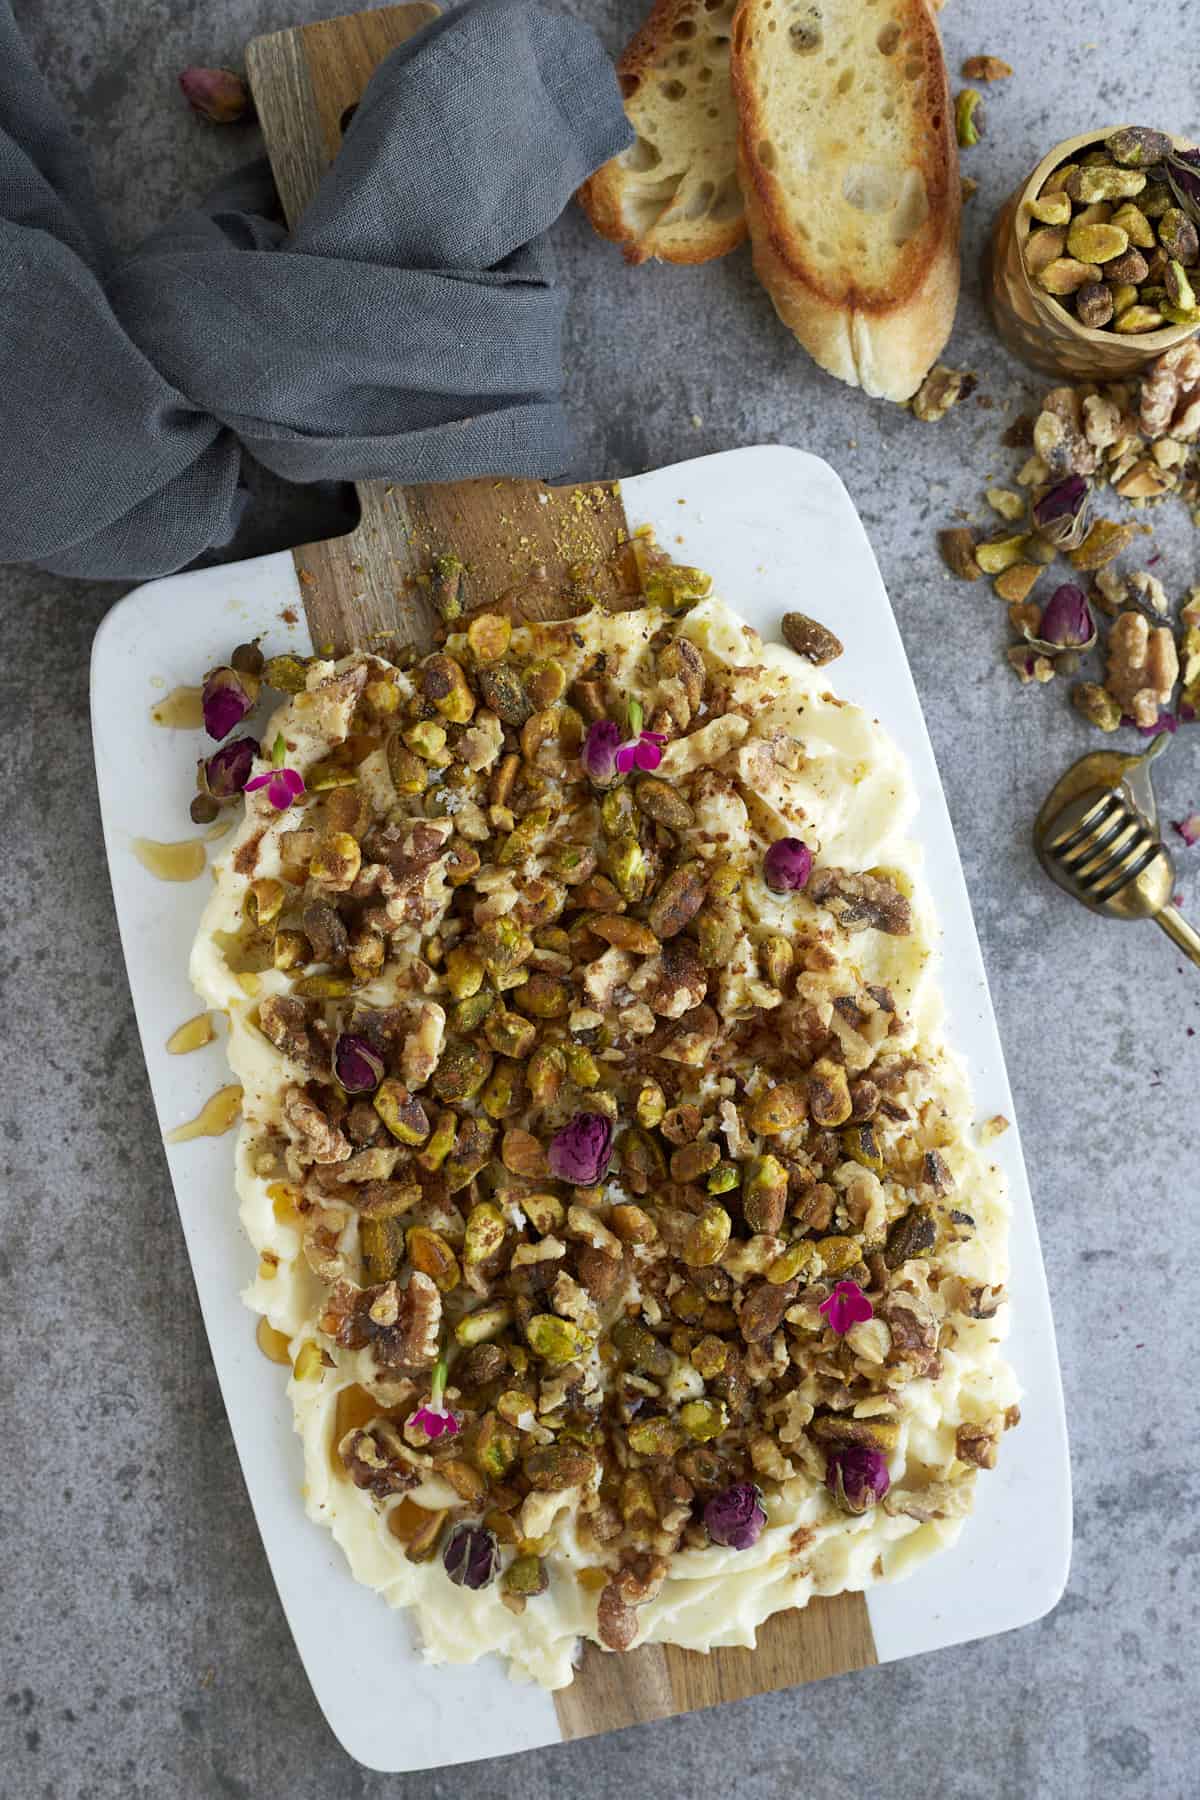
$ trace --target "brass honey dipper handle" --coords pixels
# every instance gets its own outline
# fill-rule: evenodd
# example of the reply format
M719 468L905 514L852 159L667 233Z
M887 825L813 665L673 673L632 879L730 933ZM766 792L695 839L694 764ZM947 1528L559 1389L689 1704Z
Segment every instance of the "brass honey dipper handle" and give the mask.
M1191 962L1200 967L1200 935L1173 904L1175 874L1172 858L1157 834L1157 810L1150 779L1150 764L1170 740L1162 735L1141 757L1122 757L1110 752L1092 753L1063 775L1038 815L1034 831L1034 846L1044 869L1057 884L1092 911L1120 920L1154 919Z

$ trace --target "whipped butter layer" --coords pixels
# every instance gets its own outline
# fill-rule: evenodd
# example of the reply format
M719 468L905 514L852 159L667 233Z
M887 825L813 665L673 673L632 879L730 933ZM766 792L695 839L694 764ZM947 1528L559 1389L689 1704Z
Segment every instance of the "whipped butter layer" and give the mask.
M1017 1386L1005 1359L1008 1207L1003 1180L976 1128L967 1076L945 1039L934 918L912 832L915 802L903 756L878 723L831 691L837 675L759 637L719 600L708 597L676 617L651 609L501 630L502 658L482 665L465 633L445 643L470 690L470 716L451 718L423 674L364 656L314 662L263 733L308 784L305 800L279 812L259 789L224 854L191 958L191 978L205 1005L229 1014L229 1063L245 1094L235 1176L241 1221L259 1262L243 1296L288 1342L308 1515L332 1531L355 1577L410 1614L427 1660L465 1663L499 1651L516 1674L557 1689L571 1681L580 1641L752 1647L758 1625L776 1611L904 1575L955 1540L1016 1407ZM384 1358L361 1296L410 1291L415 1226L434 1234L454 1264L415 1362ZM428 1135L397 1139L372 1127L366 1097L340 1091L327 1068L338 1035L365 1032L424 1115ZM600 706L627 732L631 699L662 749L658 767L596 786L583 761ZM601 1181L575 1188L529 1160L588 1110L611 1121L616 1149ZM530 1060L493 1051L461 1007L496 979L495 1018L527 1020L560 1083L550 1100L526 1090ZM590 933L589 919L654 920L654 895L682 868L705 896L682 930L636 951ZM744 1549L713 1541L704 1523L712 1494L736 1481L758 1487L764 1523ZM522 983L494 964L471 995L454 991L484 927L506 919L529 946ZM490 1154L462 1186L419 1163L448 1111L452 1131L481 1124ZM498 1573L478 1589L453 1583L441 1558L449 1535L464 1524L493 1534ZM871 1447L886 1466L886 1491L847 1511L832 1476L848 1444ZM802 842L814 863L807 885L782 892L767 882L765 852L780 838ZM820 1125L816 1067L841 1071L865 1121ZM484 1087L457 1099L437 1073L460 1040L490 1061ZM449 1362L444 1404L459 1429L433 1442L412 1417L430 1399L435 1353ZM530 1313L569 1324L579 1355L549 1364L530 1349ZM785 1172L786 1200L757 1231L746 1198L769 1158ZM538 1450L581 1449L587 1469L570 1485L531 1486ZM354 877L312 875L314 854L335 828L361 845ZM498 1209L506 1236L492 1258L470 1263L469 1225L479 1207ZM821 1307L840 1280L856 1286L871 1315L835 1333ZM403 1204L396 1263L379 1268L376 1205ZM481 1359L462 1321L497 1303L511 1312ZM316 907L337 911L360 958L311 936ZM501 716L511 688L479 675L500 665L532 692L525 721ZM715 1261L697 1261L695 1221L715 1211L726 1239ZM514 1594L505 1575L515 1557L538 1559L544 1591ZM769 1332L755 1337L746 1321L774 1287L788 1300ZM803 1116L766 1130L766 1095L793 1092ZM658 1344L649 1364L632 1365L622 1345L634 1323ZM413 865L410 824L430 821L434 855ZM509 1463L501 1469L477 1448L489 1415ZM658 1455L632 1449L647 1418L663 1422ZM419 724L417 769L388 742ZM376 1181L340 1177L373 1151ZM520 1011L529 980L545 995L545 1011ZM414 1531L431 1519L440 1535L413 1555ZM716 1435L692 1437L678 1421L711 1418ZM277 947L289 930L307 959L291 963ZM499 1069L516 1088L487 1111ZM595 862L582 885L564 845ZM509 756L520 766L507 791L498 774Z

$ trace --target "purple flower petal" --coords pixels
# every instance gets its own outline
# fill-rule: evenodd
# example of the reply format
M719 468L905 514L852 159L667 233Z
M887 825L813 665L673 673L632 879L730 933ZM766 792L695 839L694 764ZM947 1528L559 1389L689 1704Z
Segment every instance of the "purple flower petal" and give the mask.
M218 800L230 799L244 791L253 763L259 752L259 743L251 737L243 737L224 745L203 762L204 783L208 793Z
M738 1551L750 1548L757 1542L767 1521L761 1490L753 1483L738 1483L719 1493L708 1502L704 1510L704 1522L712 1542Z
M767 851L764 860L764 877L768 887L777 892L799 891L805 887L810 877L813 865L813 853L803 841L795 838L782 838L774 842Z
M454 1413L426 1405L418 1409L410 1416L408 1423L419 1427L431 1439L437 1439L444 1435L453 1436L457 1434L460 1428L460 1421Z
M885 1496L891 1483L885 1456L878 1449L864 1445L849 1444L830 1451L827 1462L826 1485L844 1512L856 1515L863 1514Z
M615 752L614 763L616 772L620 774L627 774L635 767L636 754L636 745L627 744L622 746Z
M225 738L252 709L257 697L257 681L252 677L246 677L229 667L219 667L209 672L202 689L201 702L205 728L209 736L217 740Z
M1165 710L1160 712L1156 722L1149 726L1137 725L1137 731L1144 737L1153 737L1163 733L1174 735L1178 729L1180 720L1173 712Z
M644 771L651 771L657 768L662 760L662 745L666 742L664 734L643 732L633 748L633 759L636 767Z
M611 784L617 772L617 758L621 742L620 729L613 720L601 719L593 723L589 728L582 752L582 759L587 775L594 785L604 787Z
M346 1092L354 1094L374 1092L384 1077L386 1064L366 1039L360 1036L341 1033L336 1037L332 1059L333 1074Z
M857 1323L866 1321L873 1317L873 1305L856 1282L848 1279L838 1283L828 1297L819 1307L820 1313L826 1316L830 1328L838 1335L844 1335Z
M305 793L305 783L298 771L284 768L272 770L247 782L244 787L246 792L256 791L265 787L267 800L277 811L286 811L295 800Z
M606 1173L612 1153L614 1133L612 1122L603 1114L580 1112L551 1140L548 1150L548 1165L553 1176L577 1186L587 1187L596 1185Z

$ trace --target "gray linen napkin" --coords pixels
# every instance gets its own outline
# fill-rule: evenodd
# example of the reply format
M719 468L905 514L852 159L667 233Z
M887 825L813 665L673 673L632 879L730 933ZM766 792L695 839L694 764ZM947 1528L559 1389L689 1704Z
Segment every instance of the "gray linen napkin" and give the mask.
M589 27L519 0L480 0L446 16L387 57L358 107L339 155L296 231L285 234L264 163L119 258L108 242L81 154L15 27L8 0L0 0L0 562L29 562L57 573L100 579L146 578L176 570L233 535L245 500L238 481L244 454L295 483L373 478L432 482L480 474L549 475L567 467L572 445L561 403L563 291L555 282L543 236L581 181L631 140L611 66Z

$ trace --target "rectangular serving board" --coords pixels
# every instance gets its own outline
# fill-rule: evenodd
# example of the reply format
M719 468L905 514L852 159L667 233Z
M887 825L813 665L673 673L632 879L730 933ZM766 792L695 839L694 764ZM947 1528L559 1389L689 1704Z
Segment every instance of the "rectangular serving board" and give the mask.
M333 1730L352 1757L377 1771L410 1771L503 1755L566 1736L549 1693L510 1680L495 1657L465 1668L425 1665L406 1618L354 1582L331 1536L306 1518L301 1500L302 1460L281 1372L256 1349L253 1318L238 1296L253 1273L254 1256L236 1218L232 1135L165 1148L211 1348L248 1491L280 1597L314 1692ZM625 481L620 486L631 527L649 523L673 555L711 571L716 591L767 637L786 609L809 609L838 633L846 652L830 675L838 693L879 718L908 758L921 804L915 827L941 926L942 969L951 1040L970 1068L977 1119L1015 1112L948 809L903 646L865 531L836 472L812 454L764 445L697 459ZM189 1120L228 1078L222 1040L182 1058L166 1054L166 1039L199 1005L187 980L187 958L211 879L167 885L148 874L131 851L135 836L174 840L195 833L186 820L201 736L154 725L150 710L175 685L192 685L238 641L263 633L268 652L311 649L293 559L285 553L151 582L124 597L103 620L93 647L91 701L99 794L114 897L134 1005L162 1132ZM1011 1356L1023 1388L1021 1426L1005 1442L999 1468L978 1483L978 1504L957 1545L897 1584L872 1586L866 1599L878 1662L894 1660L1028 1624L1055 1606L1066 1582L1071 1548L1070 1467L1053 1323L1029 1186L1015 1123L992 1147L1006 1174L1011 1198Z

